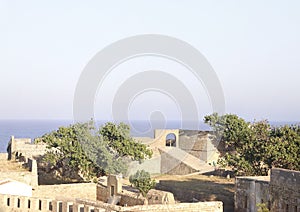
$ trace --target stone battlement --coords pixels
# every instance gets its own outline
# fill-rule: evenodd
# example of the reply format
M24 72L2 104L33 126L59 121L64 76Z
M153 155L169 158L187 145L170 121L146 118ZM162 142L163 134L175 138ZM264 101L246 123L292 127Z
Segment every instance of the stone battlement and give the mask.
M4 195L0 194L0 212L8 212L12 211L17 212L31 212L40 211L55 212L59 211L63 212L76 211L92 212L90 211L99 212L104 212L108 211L115 212L121 212L125 211L129 212L140 211L156 212L171 211L175 211L182 212L186 211L221 212L223 211L223 206L222 202L216 201L209 202L187 203L182 203L170 205L163 204L151 205L141 205L126 207L105 203L98 201L94 201L82 199L54 199L42 198L28 197L8 195Z

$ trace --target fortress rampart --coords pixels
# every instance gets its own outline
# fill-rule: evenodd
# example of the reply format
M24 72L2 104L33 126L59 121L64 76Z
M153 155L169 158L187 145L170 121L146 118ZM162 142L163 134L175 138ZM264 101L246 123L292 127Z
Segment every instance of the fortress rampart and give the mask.
M10 160L19 159L23 158L24 162L27 162L26 159L29 158L35 159L45 154L46 152L46 144L41 143L39 144L32 143L32 142L30 138L14 138L14 136L11 136L11 139L8 145L8 149L7 147L8 153L8 159Z
M262 176L240 177L236 177L235 186L235 211L245 211L254 212L258 211L257 204L263 204L271 210L269 211L280 211L295 212L300 211L300 172L298 171L284 169L278 168L271 168L271 176Z
M19 167L18 169L13 169L9 167L6 169L0 171L0 179L11 179L17 181L22 182L31 186L34 187L38 186L38 181L37 164L36 160L28 158L26 159L28 163L20 162L16 162L16 166L20 166ZM2 153L1 152L0 157L2 161L6 161L8 156L8 154L6 153ZM12 164L8 164L5 166L9 166ZM24 166L23 167L23 168L20 167Z
M43 198L27 197L8 195L0 195L0 212L35 212L39 211L48 212L71 212L69 211L78 212L107 212L121 212L125 211L130 212L144 211L151 212L175 211L182 212L188 211L217 212L223 212L223 206L222 202L216 201L207 202L189 203L172 204L140 205L125 207L114 205L109 204L98 201L94 201L82 199L55 199Z

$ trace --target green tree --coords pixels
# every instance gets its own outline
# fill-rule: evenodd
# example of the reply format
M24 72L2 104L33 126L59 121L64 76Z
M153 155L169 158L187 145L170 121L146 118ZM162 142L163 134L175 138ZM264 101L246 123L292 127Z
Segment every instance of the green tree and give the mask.
M114 124L114 123L109 122L104 125L104 126L100 128L99 133L102 137L103 141L105 141L109 147L110 147L115 150L117 154L121 157L130 157L134 160L142 161L142 160L153 157L152 156L152 152L151 150L147 148L147 146L134 140L130 135L130 130L129 126L123 123L118 124Z
M143 170L139 170L134 174L129 177L129 179L130 183L134 185L134 187L135 187L141 192L144 197L146 196L150 189L154 188L156 184L155 180L151 179L150 174L147 172Z
M81 144L82 140L89 140L93 138L90 132L93 128L90 121L89 123L79 124L75 124L68 127L61 127L57 130L50 133L46 134L39 139L38 142L46 143L48 148L47 152L44 156L44 161L48 162L51 166L51 170L57 170L61 176L64 176L71 171L73 173L78 173L84 177L92 176L97 168L93 162L85 153L83 149Z
M271 166L276 167L296 170L300 171L300 156L299 158L300 152L300 126L298 125L289 126L285 125L287 126L283 126L272 128L271 132L270 145L266 149L266 155L268 156L265 162Z
M267 121L262 121L250 123L235 115L229 114L221 116L215 113L205 117L204 121L211 126L215 133L216 137L220 141L219 148L221 151L225 152L219 160L218 163L224 166L231 166L239 175L266 175L268 171L271 167L279 167L291 169L300 170L300 160L298 156L300 152L300 130L298 126L271 127Z
M249 125L251 124L236 115L232 114L228 114L221 116L220 116L216 113L211 114L213 115L205 116L204 118L204 122L209 125L211 126L215 133L216 137L227 151L233 151L237 148L242 147L244 143L250 136Z
M59 172L62 177L71 172L77 173L85 179L89 179L93 177L108 173L115 174L121 173L126 174L128 163L134 160L141 160L151 156L152 152L143 144L135 142L130 136L129 131L129 126L122 123L118 125L117 124L109 123L97 130L93 121L85 123L78 123L65 127L61 127L57 130L42 136L39 141L47 144L47 152L44 156L44 161L48 162L51 165L51 169Z

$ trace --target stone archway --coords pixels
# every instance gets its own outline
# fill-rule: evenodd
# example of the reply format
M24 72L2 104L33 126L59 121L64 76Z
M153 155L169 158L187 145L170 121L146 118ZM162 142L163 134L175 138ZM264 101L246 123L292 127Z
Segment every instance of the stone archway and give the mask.
M175 137L175 144L172 146L177 147L179 147L179 129L156 129L154 132L154 141L151 145L152 148L156 148L166 147L166 140L170 138L169 137L168 138L166 137L170 134L173 134L174 136L170 137L173 138Z

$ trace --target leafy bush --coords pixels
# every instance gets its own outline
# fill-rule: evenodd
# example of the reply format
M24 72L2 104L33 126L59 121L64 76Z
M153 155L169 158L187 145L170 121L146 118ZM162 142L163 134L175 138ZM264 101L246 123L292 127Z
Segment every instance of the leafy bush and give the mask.
M270 212L270 211L267 207L265 203L259 203L257 204L258 212Z
M146 196L150 189L154 188L156 184L155 180L152 180L149 173L143 170L139 171L138 170L135 174L130 176L129 179L130 183L134 185L134 187L135 187L141 192L144 197Z

